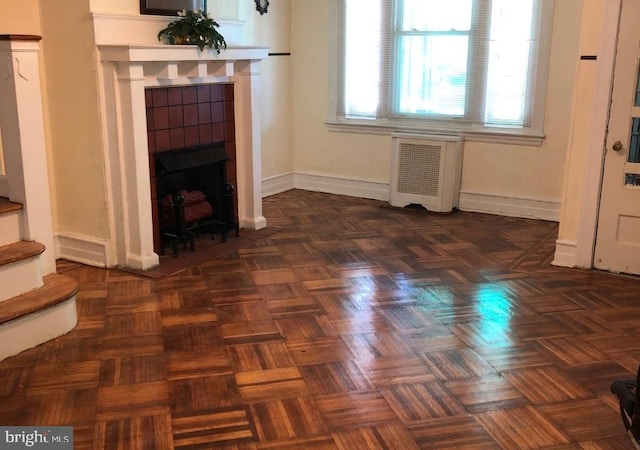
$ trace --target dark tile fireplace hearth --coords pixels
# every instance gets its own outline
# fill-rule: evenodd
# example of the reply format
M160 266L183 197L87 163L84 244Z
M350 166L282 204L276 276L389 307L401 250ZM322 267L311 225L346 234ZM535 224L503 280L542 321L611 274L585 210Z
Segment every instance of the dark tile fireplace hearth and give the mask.
M193 86L176 86L145 89L154 233L154 250L161 255L165 246L170 245L176 255L180 244L193 246L194 235L199 232L220 233L224 240L227 230L234 231L238 236L236 182L236 158L233 84L212 83Z

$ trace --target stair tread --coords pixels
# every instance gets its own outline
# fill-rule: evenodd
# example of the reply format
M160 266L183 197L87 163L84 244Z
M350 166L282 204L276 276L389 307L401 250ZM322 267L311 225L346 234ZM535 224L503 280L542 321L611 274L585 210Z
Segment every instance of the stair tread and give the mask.
M36 256L45 250L45 246L42 244L35 241L20 241L0 247L0 266L11 264L15 262Z
M22 210L23 209L23 205L19 203L11 202L8 198L4 197L0 197L0 214L16 211Z
M43 277L44 285L41 287L0 302L0 325L15 319L31 314L31 313L53 307L69 299L78 292L78 283L74 278L54 273Z

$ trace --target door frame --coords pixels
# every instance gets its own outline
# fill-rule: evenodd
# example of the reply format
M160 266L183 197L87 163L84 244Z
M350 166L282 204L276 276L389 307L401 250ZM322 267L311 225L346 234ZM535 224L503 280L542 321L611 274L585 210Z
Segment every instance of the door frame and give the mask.
M619 23L623 0L604 0L595 3L604 4L605 13L602 22L602 31L595 61L586 58L581 48L581 64L597 63L595 89L592 108L592 126L589 131L587 155L587 162L583 177L582 204L578 211L578 225L575 253L575 266L583 268L593 268L597 227L604 165L604 153L610 108L615 59L618 39ZM592 25L583 15L582 43L586 40L584 27ZM591 13L597 14L598 10Z

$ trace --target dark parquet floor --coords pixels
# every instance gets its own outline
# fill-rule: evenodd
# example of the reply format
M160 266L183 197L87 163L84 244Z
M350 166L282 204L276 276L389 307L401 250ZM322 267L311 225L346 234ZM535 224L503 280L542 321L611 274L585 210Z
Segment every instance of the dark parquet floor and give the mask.
M640 362L640 283L635 278L551 267L557 228L555 223L468 213L442 215L386 208L382 202L293 190L264 200L264 210L270 226L280 230L259 239L241 239L235 249L168 278L153 279L61 261L58 269L80 281L78 326L65 336L0 362L0 425L73 425L76 449L475 449L631 449L609 387L612 379L632 377Z

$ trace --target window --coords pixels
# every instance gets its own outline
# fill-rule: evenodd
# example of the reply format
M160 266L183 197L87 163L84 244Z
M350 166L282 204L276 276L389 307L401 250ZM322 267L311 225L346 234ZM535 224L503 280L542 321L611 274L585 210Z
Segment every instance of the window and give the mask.
M408 129L518 134L542 137L542 131L553 0L339 0L337 53L338 57L335 124L390 128L394 130Z

